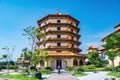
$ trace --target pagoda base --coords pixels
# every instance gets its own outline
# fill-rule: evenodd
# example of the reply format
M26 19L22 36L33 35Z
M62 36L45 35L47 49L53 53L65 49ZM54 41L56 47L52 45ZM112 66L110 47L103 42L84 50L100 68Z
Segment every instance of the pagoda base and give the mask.
M74 53L70 52L72 53L69 53L69 56L67 53L65 54L62 53L58 55L58 54L57 52L55 56L55 53L51 53L47 54L49 55L51 59L49 61L45 62L45 66L47 67L48 66L52 68L53 69L57 69L59 65L61 68L62 69L66 69L68 67L79 66L84 65L86 57L86 56L82 54L78 54Z

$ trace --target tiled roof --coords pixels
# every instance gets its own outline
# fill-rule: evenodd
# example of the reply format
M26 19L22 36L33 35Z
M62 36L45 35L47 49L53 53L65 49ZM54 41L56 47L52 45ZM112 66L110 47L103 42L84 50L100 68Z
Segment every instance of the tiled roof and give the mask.
M47 56L56 57L54 56L58 57L56 56L69 57L86 57L84 58L88 57L84 54L75 53L71 52L66 52L62 53L56 52L52 52L47 54L49 55ZM40 56L41 56L41 55L40 54Z
M91 46L86 50L97 49L99 48L96 46L92 46L94 45Z

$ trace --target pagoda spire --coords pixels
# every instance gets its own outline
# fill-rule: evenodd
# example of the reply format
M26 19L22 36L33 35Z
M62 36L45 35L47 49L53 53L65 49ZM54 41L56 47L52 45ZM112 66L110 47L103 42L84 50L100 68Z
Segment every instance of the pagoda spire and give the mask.
M56 14L58 15L61 15L61 13L58 9Z

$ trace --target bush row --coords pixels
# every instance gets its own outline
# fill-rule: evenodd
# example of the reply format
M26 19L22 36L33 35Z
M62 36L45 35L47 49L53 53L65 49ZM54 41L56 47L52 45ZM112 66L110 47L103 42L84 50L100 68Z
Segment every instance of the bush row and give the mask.
M95 70L98 71L114 71L116 68L112 66L108 67L102 67L94 68L94 66L92 65L85 65L83 66L71 67L67 67L66 70L69 71L83 71L81 72L85 71L90 72Z
M9 68L10 69L18 69L18 66L16 65L9 65L8 69ZM7 65L0 65L0 70L3 69L7 69L7 67Z

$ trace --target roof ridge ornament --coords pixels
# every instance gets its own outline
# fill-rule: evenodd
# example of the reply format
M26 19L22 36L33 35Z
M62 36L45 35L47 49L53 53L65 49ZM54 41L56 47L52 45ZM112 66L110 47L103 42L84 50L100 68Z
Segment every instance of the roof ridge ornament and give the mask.
M61 13L58 9L56 14L58 15L61 15Z

